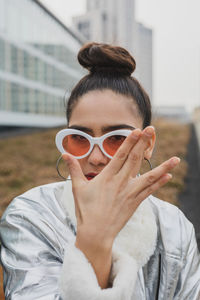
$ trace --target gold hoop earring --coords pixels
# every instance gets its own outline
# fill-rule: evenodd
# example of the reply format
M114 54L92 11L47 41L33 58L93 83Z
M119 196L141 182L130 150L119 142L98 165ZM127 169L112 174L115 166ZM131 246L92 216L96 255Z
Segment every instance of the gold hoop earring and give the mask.
M67 180L72 180L69 178L67 178L63 176L62 175L59 170L59 164L62 158L62 154L57 160L56 165L56 169L58 174L62 179L66 181Z

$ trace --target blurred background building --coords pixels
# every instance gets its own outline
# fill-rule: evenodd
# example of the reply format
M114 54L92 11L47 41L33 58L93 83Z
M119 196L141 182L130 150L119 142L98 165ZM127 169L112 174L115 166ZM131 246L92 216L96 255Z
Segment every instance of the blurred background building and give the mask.
M171 106L168 105L164 106L153 106L152 110L155 118L164 118L170 120L174 120L178 122L184 123L188 123L191 121L191 117L190 116L186 110L184 106Z
M86 39L88 41L93 41L109 43L122 46L129 50L136 60L136 71L134 75L142 84L149 94L152 100L152 44L153 34L152 30L137 22L135 18L135 0L86 0L86 13L79 16L73 17L73 22L75 29L79 31Z
M0 125L27 126L44 126L65 123L64 114L65 107L63 101L65 93L67 99L67 94L83 74L81 69L76 60L76 55L82 44L88 41L105 42L125 46L136 59L136 69L134 75L142 84L149 94L157 114L169 114L169 109L173 112L173 116L178 115L181 120L189 118L184 116L183 108L179 109L180 105L186 106L184 101L179 102L179 97L172 102L170 97L174 96L174 85L169 90L173 91L167 100L157 92L162 72L158 77L158 68L162 64L157 62L159 54L164 51L158 51L155 47L158 36L154 40L154 31L138 21L138 15L137 11L139 0L83 0L85 7L79 16L73 17L73 22L69 21L69 14L67 14L73 4L64 1L38 0L0 0ZM167 64L161 69L166 71ZM168 109L167 105L176 107ZM182 92L181 84L178 92ZM56 8L60 7L60 13ZM170 79L169 74L166 81ZM191 107L188 103L187 109ZM60 116L63 116L62 122Z
M48 126L56 126L64 123L64 96L68 92L81 76L81 71L76 59L77 53L84 41L79 35L67 27L39 2L35 0L0 0L0 126L35 126L39 127Z

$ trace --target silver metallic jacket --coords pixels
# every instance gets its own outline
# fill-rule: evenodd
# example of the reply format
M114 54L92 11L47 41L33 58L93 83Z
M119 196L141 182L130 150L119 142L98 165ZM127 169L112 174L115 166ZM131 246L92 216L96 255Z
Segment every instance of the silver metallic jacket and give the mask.
M110 278L112 287L104 290L99 287L94 271L82 252L74 246L76 230L76 222L73 203L73 196L70 182L60 182L34 188L13 200L2 217L0 226L1 248L1 260L4 270L4 287L6 300L117 300L169 300L173 299L180 300L200 300L200 258L197 246L193 227L178 208L152 196L144 201L116 239L113 249L113 263Z

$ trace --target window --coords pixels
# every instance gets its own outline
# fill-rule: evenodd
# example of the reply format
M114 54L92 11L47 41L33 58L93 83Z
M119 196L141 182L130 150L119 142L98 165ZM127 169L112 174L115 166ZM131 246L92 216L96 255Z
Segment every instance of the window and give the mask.
M0 69L3 70L5 69L5 44L4 40L0 38Z
M84 22L79 22L78 25L78 29L85 37L85 38L89 40L90 38L90 22L88 21L82 21Z

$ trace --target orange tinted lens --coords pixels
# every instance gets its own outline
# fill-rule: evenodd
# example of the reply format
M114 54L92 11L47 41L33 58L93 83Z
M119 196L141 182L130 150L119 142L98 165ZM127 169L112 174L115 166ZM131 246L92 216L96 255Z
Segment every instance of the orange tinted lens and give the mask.
M89 151L90 145L88 139L81 135L75 134L70 134L72 135L65 136L62 142L63 147L65 150L67 152L75 156L81 156L85 154Z
M103 147L106 152L107 153L111 156L115 156L114 155L118 149L124 141L126 137L127 136L118 135L114 135L109 137L108 137L104 140L103 145Z

